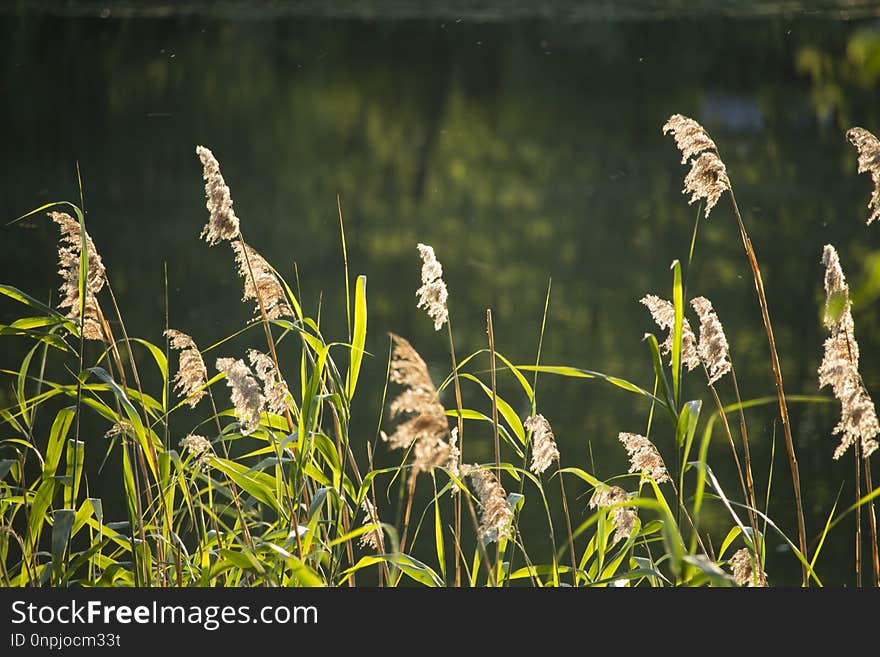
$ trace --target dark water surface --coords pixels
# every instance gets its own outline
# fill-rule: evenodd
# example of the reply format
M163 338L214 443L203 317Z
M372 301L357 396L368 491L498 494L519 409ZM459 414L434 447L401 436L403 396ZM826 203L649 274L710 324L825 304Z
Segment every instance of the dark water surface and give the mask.
M871 180L856 174L856 158L843 133L853 124L880 132L880 26L867 3L812 13L753 3L748 16L726 17L729 2L685 13L647 2L641 12L576 11L563 2L546 11L460 11L461 3L421 14L376 2L357 15L302 5L300 12L153 13L150 17L120 10L103 19L89 2L64 15L29 10L1 15L2 67L0 214L8 220L51 200L79 198L74 165L81 165L89 229L104 259L130 333L160 343L164 320L163 262L169 270L171 323L206 346L237 330L250 316L228 248L210 248L197 237L207 217L196 144L209 145L220 161L247 239L292 282L297 266L304 305L314 316L320 301L325 335L346 338L336 198L343 201L351 274L367 274L370 312L367 361L354 414L354 439L373 440L380 404L389 330L410 338L441 379L449 369L445 338L414 305L420 275L416 242L432 244L444 266L459 355L485 347L485 310L493 308L498 349L516 363L534 361L548 281L553 284L542 361L610 372L650 389L654 379L642 334L655 328L638 299L647 292L670 296L672 260L686 261L695 212L680 192L685 169L661 125L672 112L694 116L710 130L725 160L762 267L788 394L818 394L815 372L822 350L820 253L824 244L835 243L856 294L854 313L867 389L880 392L880 261L876 226L864 226ZM688 293L711 298L727 330L744 398L774 395L772 372L753 285L727 198L700 227ZM606 478L627 469L617 431L644 431L649 406L641 399L600 383L544 377L538 383L539 408L555 427L564 463ZM810 535L818 535L843 481L846 504L852 499L852 456L832 462L837 406L791 404ZM2 229L2 280L44 299L57 287L54 226L40 218ZM772 404L748 412L759 496L765 496L773 434L778 433L769 515L796 541L790 477ZM843 522L827 546L818 568L833 583L852 583L852 522ZM769 536L768 571L773 582L797 584L799 568L777 536ZM491 433L476 426L467 434L466 461L490 460ZM728 450L719 433L710 454L729 493L737 494ZM1 368L16 369L26 344L4 337ZM541 542L540 503L531 498L529 508L527 544ZM587 489L571 482L574 522L587 518ZM711 509L714 542L720 543L732 523L720 506ZM529 409L505 377L501 389L524 418ZM687 379L685 396L712 401L696 375ZM654 439L672 461L672 436L662 424ZM732 384L725 379L718 389L725 403L733 403ZM486 410L485 396L468 393L470 405ZM20 310L5 303L4 321ZM379 463L394 462L380 447ZM92 473L93 494L103 485ZM192 428L181 419L180 436Z

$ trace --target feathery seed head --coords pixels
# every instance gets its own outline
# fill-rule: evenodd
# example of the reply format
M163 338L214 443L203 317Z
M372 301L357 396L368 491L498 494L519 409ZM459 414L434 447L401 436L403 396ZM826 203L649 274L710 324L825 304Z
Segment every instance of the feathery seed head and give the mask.
M390 411L392 417L403 415L410 416L397 426L391 437L383 433L383 439L387 441L392 449L407 449L415 443L411 477L416 477L419 472L429 472L439 466L445 467L455 474L458 470L459 451L455 444L456 435L448 442L449 430L444 407L441 403L425 362L408 341L399 336L391 334L393 344L390 380L406 388L391 402Z
M419 298L417 308L425 308L430 318L434 320L435 330L439 331L448 320L448 310L447 306L448 292L447 287L442 278L443 271L441 263L437 260L432 247L419 242L417 246L423 262L421 274L422 285L416 292Z
M845 134L849 140L858 151L858 173L870 173L874 187L868 206L870 213L866 223L870 224L880 217L880 140L870 132L860 127L853 127Z
M762 587L766 586L766 573L756 571L752 556L747 548L742 548L733 554L728 562L731 568L734 579L739 586L744 587Z
M203 469L207 468L210 458L213 453L212 445L208 439L202 436L191 434L182 439L179 444L190 454L197 458L196 464L199 468Z
M628 499L627 492L617 486L599 486L595 490L589 502L589 508L604 508L613 506L612 517L616 529L614 537L615 542L629 538L636 525L637 515L636 508L622 504Z
M701 199L706 199L704 215L707 219L710 213L724 192L730 189L730 183L724 163L714 152L708 151L703 153L695 160L691 160L691 169L685 177L682 193L686 194L690 193L689 205Z
M135 431L133 427L128 421L122 421L114 424L105 434L105 438L111 438L120 435L131 434Z
M247 365L241 359L225 358L218 358L216 362L216 368L226 374L228 386L232 389L231 398L236 416L239 420L242 435L248 435L254 432L259 427L261 414L265 404L265 399L261 392L260 387Z
M240 241L234 241L232 245L238 267L239 274L244 280L244 290L242 301L255 300L255 317L261 317L260 305L261 300L269 319L279 319L283 317L294 317L294 313L287 301L283 287L271 266L256 250Z
M697 121L679 114L675 114L670 117L662 128L664 135L671 132L682 155L681 163L685 165L690 157L707 150L717 150L715 143L709 136L707 132Z
M377 527L369 531L362 535L360 539L360 547L372 549L379 553L384 553L385 551L383 530L379 527L380 522L376 508L369 498L365 497L361 505L361 507L365 514L363 526L374 525Z
M508 502L506 492L496 476L492 471L477 465L463 467L463 473L469 477L479 500L480 516L479 537L486 543L497 541L513 537L513 511Z
M849 291L836 250L832 245L825 245L823 252L823 263L825 267L825 281L826 301L824 322L831 335L825 340L823 359L818 370L820 388L830 385L834 395L841 403L841 419L833 431L833 435L841 434L841 441L834 453L834 458L839 459L851 445L859 443L865 459L878 449L877 436L880 432L880 428L874 404L863 384L859 371L859 348L855 336Z
M674 305L669 301L654 295L648 294L639 301L646 306L660 329L670 331L661 345L662 354L671 354L673 343L673 335L675 320L675 314ZM683 317L682 328L681 361L691 371L700 365L700 360L697 349L697 340L687 319Z
M233 240L239 236L239 221L234 211L230 191L223 178L218 161L210 150L203 146L197 146L196 152L202 162L205 184L206 206L210 214L209 220L203 229L200 236L212 246L223 240Z
M639 472L651 477L657 484L671 481L666 466L655 445L643 435L621 432L618 437L619 441L623 444L630 457L630 467L629 472L634 473Z
M207 394L204 388L207 382L207 370L201 353L190 336L182 332L172 329L168 329L163 334L170 339L171 348L180 350L178 371L173 380L175 389L191 408L195 408L199 401Z
M731 370L731 363L729 359L729 347L722 325L709 300L704 297L697 297L690 302L700 319L700 336L697 348L698 353L709 374L709 385L713 384L725 374Z
M288 386L278 371L273 360L268 355L251 348L247 353L251 364L257 376L263 383L263 392L268 410L276 415L283 415L287 410L287 398L289 394Z
M549 468L553 461L559 461L560 456L550 424L543 415L539 414L526 419L524 426L527 430L533 432L532 443L532 462L529 470L536 474L541 474Z
M82 233L80 223L68 214L61 212L51 212L47 215L58 225L61 233L58 244L59 274L63 280L60 289L62 297L59 307L68 311L66 317L78 321L80 313L79 275L82 245ZM80 326L84 339L100 340L104 337L100 319L100 311L96 296L106 283L106 271L101 258L89 234L86 231L85 238L88 254L88 260L85 290L84 316Z

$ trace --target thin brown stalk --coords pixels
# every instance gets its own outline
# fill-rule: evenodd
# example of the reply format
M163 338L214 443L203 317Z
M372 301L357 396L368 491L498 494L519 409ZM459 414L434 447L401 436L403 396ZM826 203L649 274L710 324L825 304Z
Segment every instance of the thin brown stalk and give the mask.
M382 561L379 573L378 586L383 587L386 579L390 580L387 562ZM373 451L369 442L366 445L368 464L368 466L371 471L374 469L373 462ZM372 497L371 503L372 501L373 508L377 508L376 503L377 499L375 487L375 477L370 483L370 494ZM382 531L380 528L378 531Z
M478 536L477 545L482 557L482 560L488 573L489 583L491 587L497 587L497 580L495 568L491 565L488 553L483 542L479 537L479 523L473 503L471 499L471 494L467 491L462 490L460 495L466 498L468 508L475 532Z
M557 478L559 479L562 498L563 510L565 518L571 563L572 565L572 572L573 586L578 587L577 568L577 564L574 545L573 533L566 493L563 478L560 471L561 465L557 461Z
M137 444L130 441L129 437L123 433L123 445L129 444L131 452L132 471L135 487L136 510L138 518L137 522L142 547L147 545L146 535L144 525L144 514L142 505L140 481L138 471L138 465L140 466L146 485L144 492L146 493L148 506L152 507L152 496L144 461L144 454ZM122 361L110 327L99 306L96 303L97 317L112 357L109 361L116 367L124 390L129 390ZM149 582L149 575L144 562L143 567L143 574L145 582ZM117 407L120 417L122 411ZM111 365L111 376L113 374Z
M875 587L880 587L880 553L878 553L878 543L877 524L875 512L874 500L869 501L868 512L869 524L871 532L871 552L874 578L873 582ZM869 495L873 494L874 489L870 465L870 458L863 458L867 493Z
M145 398L133 352L131 342L111 285L108 279L106 284L119 325L128 355L129 364L135 384L142 398ZM166 524L170 532L173 525L172 516L161 487L161 482L157 479L155 483L159 502L164 516ZM176 574L179 586L183 586L183 572L179 546L173 550ZM147 440L150 449L149 456L157 472L159 467L157 453L151 440ZM164 548L159 541L156 548L160 555L160 561L163 561ZM145 421L144 426L149 426L149 418L144 414ZM148 492L150 487L148 484Z
M496 475L500 483L501 478L500 455L500 444L498 414L496 377L496 355L494 337L494 332L491 309L487 309L487 330L490 353L490 373L492 396L492 417L494 441ZM501 542L499 539L496 543L495 568L497 568L500 561L500 546Z
M414 495L416 479L415 477L410 477L408 481L407 498L404 516L404 522L399 545L398 552L403 553L405 552L407 538L410 520L412 504Z
M763 571L757 519L755 498L751 478L750 466L747 465L747 474L744 474L728 421L723 406L713 383L709 386L725 431L733 456L744 499L746 503L750 526L752 530L755 556L759 573ZM744 437L743 441L746 445L746 456L748 453L747 442ZM706 371L706 378L710 377L708 371Z
M731 185L730 196L743 244L752 272L770 350L772 367L774 376L787 453L791 472L796 508L798 527L799 548L804 558L802 565L802 586L809 587L808 563L809 559L799 472L783 385L781 369L777 352L765 293L760 270L755 253L749 238Z
M251 281L254 281L254 294L258 304L270 354L279 376L282 372L271 331L269 317L252 269L247 246L239 231L237 238L241 248ZM299 508L293 505L292 500L288 499L297 542L298 556L302 561L303 557L301 542L299 535ZM285 418L288 425L288 430L293 433L295 425L289 409L285 404ZM295 444L291 443L291 448L294 458L298 457ZM307 490L305 490L306 498L306 504L309 504Z
M446 325L449 342L450 355L452 363L457 415L459 458L459 467L463 463L462 459L463 451L463 409L457 361L451 324L451 318L447 317ZM461 587L461 553L460 546L462 507L460 494L455 501L454 520L454 539L456 556L455 561L455 587Z
M856 584L857 588L862 588L862 538L861 534L862 516L862 511L860 503L861 495L860 458L860 450L858 444L853 449L855 456L856 506L855 554L855 562Z
M742 401L740 394L732 356L730 357L731 367L731 376L734 386L735 396L737 403L740 422L740 429L744 452L746 482L748 490L750 502L752 510L756 510L757 506L752 469L747 428Z

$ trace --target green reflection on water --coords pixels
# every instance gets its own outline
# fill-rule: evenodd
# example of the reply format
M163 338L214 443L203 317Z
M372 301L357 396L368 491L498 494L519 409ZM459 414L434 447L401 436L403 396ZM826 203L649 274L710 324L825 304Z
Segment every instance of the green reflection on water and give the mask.
M9 219L51 199L78 197L73 163L82 166L89 227L108 268L130 332L158 342L164 325L163 260L169 265L171 323L207 345L239 328L250 317L229 252L197 241L206 216L195 144L207 144L220 160L249 241L292 282L296 264L307 310L322 309L324 333L344 338L343 284L335 196L343 200L351 271L368 275L370 312L368 351L354 413L354 440L374 438L390 330L410 338L441 379L448 370L444 337L414 305L419 272L416 242L432 244L444 266L460 355L485 346L485 308L493 308L497 348L516 363L534 360L548 277L554 281L542 361L615 373L650 389L652 373L642 334L655 328L637 300L648 291L669 297L671 260L685 260L695 213L679 192L685 170L659 126L675 111L699 118L715 137L737 190L763 271L788 394L814 394L824 332L819 322L822 244L834 242L856 292L855 316L867 388L880 391L876 233L863 227L870 182L855 175L855 157L842 134L853 123L877 131L880 31L875 23L804 17L725 21L709 16L664 21L575 22L534 18L504 21L295 18L242 22L199 16L120 20L44 18L30 15L0 19L8 100L0 109L7 134L0 142L5 164L0 208ZM773 381L757 303L729 207L723 201L700 231L688 292L711 298L727 330L744 397L773 395ZM598 383L544 378L538 384L539 410L552 421L565 463L608 477L627 468L616 432L643 430L648 409L643 400ZM851 479L851 462L831 462L836 405L791 407L811 536L819 531L842 479ZM3 231L2 279L44 299L56 287L53 227L36 219ZM775 417L773 407L749 412L759 496L764 496ZM779 441L770 515L795 537L789 478ZM827 581L850 582L853 577L832 564L851 562L851 530L843 523L819 565ZM474 426L467 436L468 461L491 459L490 433ZM797 583L795 560L770 554L770 581ZM720 439L711 455L729 492L737 487ZM586 489L572 482L574 522L586 516ZM7 338L3 367L13 367L21 346ZM685 396L707 396L700 380L685 383ZM515 383L502 379L502 394L517 400ZM92 472L94 494L113 491ZM537 514L526 519L538 537L544 526ZM661 450L671 448L672 435L656 435ZM379 448L378 464L392 464L394 456ZM718 510L717 540L729 523ZM733 401L728 381L719 389L726 402ZM523 399L515 408L525 417L529 409Z

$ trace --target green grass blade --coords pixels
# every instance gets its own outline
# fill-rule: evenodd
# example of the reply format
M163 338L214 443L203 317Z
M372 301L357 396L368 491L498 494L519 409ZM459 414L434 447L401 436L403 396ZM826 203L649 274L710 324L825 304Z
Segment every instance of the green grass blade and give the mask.
M353 399L364 354L367 326L367 315L366 276L360 275L357 279L355 293L354 330L351 347L350 365L346 383L346 392L349 402Z
M682 344L683 310L683 297L681 267L679 260L675 260L671 267L674 275L673 286L674 319L671 364L673 383L673 395L674 407L677 408L680 398L682 366L681 354Z

